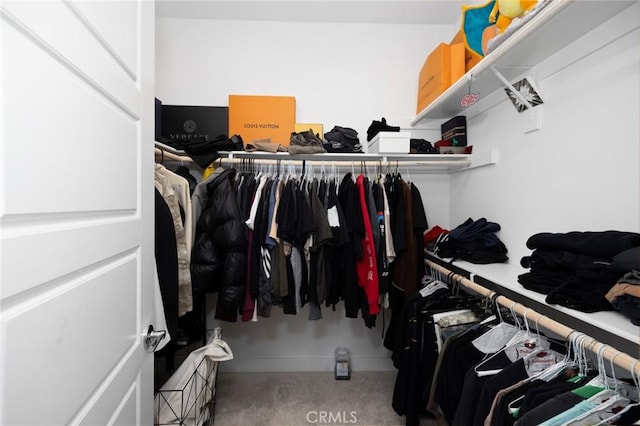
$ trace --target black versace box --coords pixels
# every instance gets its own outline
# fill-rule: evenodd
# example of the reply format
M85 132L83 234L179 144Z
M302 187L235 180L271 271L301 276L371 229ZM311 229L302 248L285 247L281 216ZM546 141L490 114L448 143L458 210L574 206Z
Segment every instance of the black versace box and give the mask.
M162 123L161 128L162 136L172 140L188 142L193 141L213 140L222 135L228 136L228 107L208 106L162 105L161 118Z

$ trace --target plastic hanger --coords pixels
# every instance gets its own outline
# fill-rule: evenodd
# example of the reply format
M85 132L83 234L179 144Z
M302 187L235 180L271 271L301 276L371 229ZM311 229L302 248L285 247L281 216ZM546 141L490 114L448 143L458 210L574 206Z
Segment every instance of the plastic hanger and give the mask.
M496 325L486 332L472 341L472 343L477 349L486 354L495 353L505 346L512 337L517 333L518 329L516 326L505 322L501 315L500 308L497 302L497 293L491 292L489 297L493 304L495 304L494 310L497 314L498 324ZM496 318L494 314L494 319Z
M614 362L615 358L620 353L616 353L611 359L611 380L607 376L603 356L604 350L610 346L606 345L599 349L598 354L598 361L599 373L602 377L601 379L605 385L605 389L593 396L587 399L587 402L595 404L594 408L578 416L573 419L562 424L562 426L576 425L583 424L580 422L596 413L604 411L617 404L627 406L630 402L629 398L621 395L621 384L615 376L615 371Z
M525 330L520 329L507 343L504 348L493 354L475 366L474 369L478 377L498 374L503 369L482 370L482 366L489 360L504 352L510 360L514 362L523 356L539 348L548 349L549 344L546 340L532 334L528 324L526 313L531 309L528 308L523 314L523 319L525 326ZM513 309L515 303L510 307L513 317L517 320L517 316Z
M436 291L440 289L449 289L449 286L445 283L439 280L432 280L432 281L419 290L419 291L422 296L422 297L426 297L432 294Z
M412 183L412 179L410 175L409 170L407 167L406 170L405 168L407 174L406 177L406 181L409 185L410 184Z
M516 323L517 331L512 337L505 345L503 348L486 358L475 366L474 370L479 378L480 377L488 375L494 375L503 370L502 369L492 370L482 370L482 366L487 362L506 350L510 346L519 343L524 340L525 334L522 328L514 309L515 301L509 308L514 319Z
M525 354L522 358L525 364L526 371L529 377L535 376L558 364L558 362L562 357L560 354L550 349L550 341L548 349L544 347L543 340L540 334L538 322L543 316L539 315L535 321L537 345L531 353Z
M568 337L568 349L563 360L541 372L540 374L525 379L525 382L529 382L537 379L540 380L548 381L555 377L567 367L576 365L580 363L578 358L582 357L581 342L588 337L584 333L573 330ZM519 409L519 403L525 396L523 395L509 403L507 409L510 414L515 414ZM570 357L573 353L573 359Z
M524 381L528 382L534 380L539 380L548 381L556 377L563 371L569 367L572 367L576 365L574 361L570 359L571 347L574 344L575 338L573 335L575 332L576 336L585 334L574 331L568 337L568 346L566 353L563 358L553 365L538 374L531 377Z
M609 424L616 419L633 407L640 406L640 375L636 374L636 370L639 364L640 366L640 361L636 361L633 366L631 370L632 378L634 382L635 386L636 394L636 402L627 405L620 411L611 416L600 421L597 425ZM612 360L613 365L613 361L614 357Z

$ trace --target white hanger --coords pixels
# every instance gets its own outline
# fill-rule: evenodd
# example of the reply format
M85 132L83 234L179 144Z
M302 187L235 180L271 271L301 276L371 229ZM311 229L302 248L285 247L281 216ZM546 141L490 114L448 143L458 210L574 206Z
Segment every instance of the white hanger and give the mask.
M630 409L630 408L635 407L640 405L640 375L636 374L636 370L640 362L640 361L636 361L633 366L631 370L632 378L634 382L636 389L636 402L628 404L624 409L614 415L602 420L602 421L596 425L600 425L609 424L611 420L613 420L619 417ZM611 361L613 362L614 356Z
M496 352L479 363L474 367L474 372L475 370L477 376L481 377L489 375L494 375L502 371L502 369L482 370L482 366L487 362L495 357L499 354L505 352L509 348L515 345L518 345L525 341L528 337L526 333L522 328L518 320L518 317L514 310L515 302L511 305L510 310L515 321L516 325L519 329L513 336L506 344L502 349Z
M620 394L620 390L621 383L615 378L614 359L621 353L617 353L610 359L612 380L608 380L604 363L603 353L609 345L604 345L599 349L598 353L599 375L603 375L602 380L605 384L605 389L593 396L587 399L587 401L596 405L594 408L584 413L569 421L565 422L562 426L568 426L574 424L580 424L581 420L585 419L595 413L606 410L613 405L618 404L628 405L630 400ZM613 384L613 390L611 387Z
M530 381L536 379L546 381L548 381L556 377L561 372L567 368L571 367L576 365L574 361L570 359L570 353L571 351L569 347L565 356L554 365L548 368L536 375L526 381ZM573 333L584 334L575 331L573 331L569 336L571 346L574 341Z
M510 324L504 321L501 314L499 305L496 298L494 301L498 317L499 323L483 334L472 341L473 346L482 352L487 354L496 352L503 348L512 337L517 333L518 329L515 325ZM497 293L491 292L488 297L491 298ZM494 320L497 317L492 316Z

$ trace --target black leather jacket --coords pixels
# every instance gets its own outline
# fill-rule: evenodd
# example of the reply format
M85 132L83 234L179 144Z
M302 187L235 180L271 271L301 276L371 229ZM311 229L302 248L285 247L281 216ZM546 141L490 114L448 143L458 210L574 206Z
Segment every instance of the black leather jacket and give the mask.
M247 244L246 235L246 226L242 219L232 182L235 175L235 170L225 170L207 184L207 199L197 223L191 259L191 274L194 294L219 292L215 318L227 321L236 321L243 299L245 289Z

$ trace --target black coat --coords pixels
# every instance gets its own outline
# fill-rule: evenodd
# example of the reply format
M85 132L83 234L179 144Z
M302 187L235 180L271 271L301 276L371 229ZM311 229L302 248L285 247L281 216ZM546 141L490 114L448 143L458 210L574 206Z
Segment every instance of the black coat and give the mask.
M201 215L197 222L191 261L191 274L194 293L219 292L215 318L228 321L236 321L239 309L242 305L245 290L247 245L246 236L246 226L242 219L232 182L235 175L235 170L225 170L217 177L207 184L207 199Z

